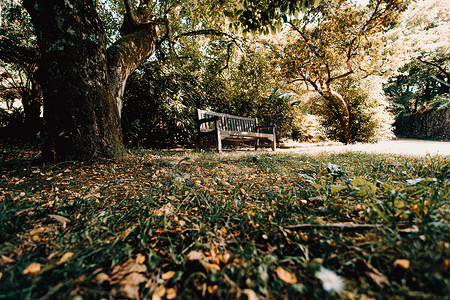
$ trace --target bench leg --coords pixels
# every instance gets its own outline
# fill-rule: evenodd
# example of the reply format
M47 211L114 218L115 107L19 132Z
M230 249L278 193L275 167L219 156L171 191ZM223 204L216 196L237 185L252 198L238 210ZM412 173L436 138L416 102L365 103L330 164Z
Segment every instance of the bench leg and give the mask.
M258 149L259 145L259 139L256 139L255 144L255 151Z
M273 138L271 142L273 143L271 143L272 145L272 150L275 151L276 151L276 142L275 133L273 137Z
M220 130L217 130L216 139L217 137L217 149L220 154L222 151L222 141L220 133Z

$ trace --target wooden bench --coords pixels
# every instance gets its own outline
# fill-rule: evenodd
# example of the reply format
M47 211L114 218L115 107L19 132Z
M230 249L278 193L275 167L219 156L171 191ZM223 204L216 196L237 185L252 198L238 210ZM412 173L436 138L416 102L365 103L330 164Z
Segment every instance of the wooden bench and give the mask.
M220 153L222 150L222 141L255 141L255 151L260 145L260 140L263 139L269 140L273 151L276 151L276 141L275 126L258 126L257 118L241 117L232 115L197 109L197 120L198 142L199 148L203 148L205 138L211 137L216 141L217 149ZM269 131L264 133L263 130Z

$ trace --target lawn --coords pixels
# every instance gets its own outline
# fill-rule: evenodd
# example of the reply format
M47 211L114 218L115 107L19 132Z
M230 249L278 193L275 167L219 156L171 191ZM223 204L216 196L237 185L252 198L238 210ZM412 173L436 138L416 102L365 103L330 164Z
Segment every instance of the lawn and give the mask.
M347 153L305 155L242 151L221 154L209 153L140 150L116 159L88 163L68 162L53 165L39 163L35 149L2 147L0 197L0 299L95 299L106 298L159 299L383 299L428 299L444 298L450 294L450 157L437 156L422 158Z

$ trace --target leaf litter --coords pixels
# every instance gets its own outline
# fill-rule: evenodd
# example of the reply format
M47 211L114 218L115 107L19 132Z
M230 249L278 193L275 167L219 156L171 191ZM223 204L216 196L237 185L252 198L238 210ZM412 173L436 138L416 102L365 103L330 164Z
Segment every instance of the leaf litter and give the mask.
M449 225L448 157L434 157L424 161L414 158L353 154L307 156L270 154L230 153L225 155L147 151L142 151L121 158L90 163L66 163L59 165L27 165L23 168L11 168L3 172L0 192L2 211L0 278L0 295L17 296L27 286L34 297L56 296L60 298L75 297L100 298L110 296L133 299L222 298L274 299L279 298L322 298L326 297L359 298L387 295L394 297L421 295L441 296L446 293L443 281L449 274ZM315 275L322 269L331 270L346 282L338 285L336 289L325 287Z

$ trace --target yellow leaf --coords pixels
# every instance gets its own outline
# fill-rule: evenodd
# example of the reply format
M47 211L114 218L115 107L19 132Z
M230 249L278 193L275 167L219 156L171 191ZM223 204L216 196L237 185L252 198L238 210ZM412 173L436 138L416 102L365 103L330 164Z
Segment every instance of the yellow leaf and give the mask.
M241 292L246 295L248 300L257 300L259 299L255 292L251 289L245 289Z
M146 258L145 255L144 255L140 253L138 253L136 258L136 262L140 264L143 264L144 263Z
M296 275L286 270L279 266L278 268L277 266L276 272L279 278L284 282L288 284L294 284L298 282Z
M206 263L205 267L207 271L217 272L221 269L219 265L216 264Z
M62 264L64 263L74 255L74 253L72 252L68 252L64 254L60 259L57 264L60 265L58 264Z
M175 289L173 288L169 288L166 293L166 297L168 300L175 299L177 294Z
M405 270L410 268L410 261L406 259L399 259L395 260L393 265L395 266L393 267L400 267L404 269L405 269Z
M223 253L225 254L220 254L218 255L218 259L219 259L221 263L226 264L227 264L229 260L231 255L228 253Z
M165 295L166 291L165 287L161 285L160 285L156 287L153 293L153 296L159 296L157 297L161 298Z
M30 231L30 235L34 235L42 233L46 230L45 229L41 227L42 228L38 228Z
M245 195L246 193L244 189L242 188L240 188L241 193Z
M169 271L167 272L162 275L162 279L167 280L168 280L175 276L176 272L174 271Z
M25 275L29 274L30 275L35 275L39 273L41 269L41 265L39 263L33 262L28 267L23 270L23 274Z

